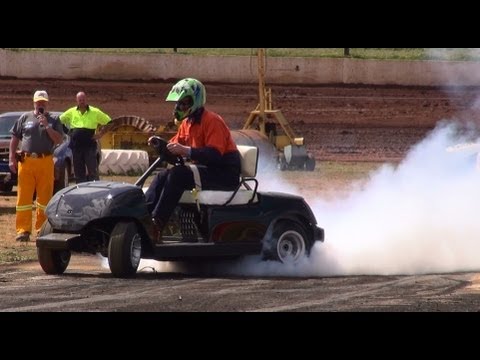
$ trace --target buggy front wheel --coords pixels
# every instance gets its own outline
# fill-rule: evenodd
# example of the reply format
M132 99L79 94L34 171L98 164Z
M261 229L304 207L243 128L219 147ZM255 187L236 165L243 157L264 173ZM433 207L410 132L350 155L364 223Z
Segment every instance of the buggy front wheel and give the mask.
M37 247L37 254L40 265L46 274L57 275L63 274L68 266L70 261L71 256L71 252L68 250L58 250L47 248L41 247ZM51 225L47 219L42 226L38 236L40 237L52 233L52 229Z
M108 249L108 258L110 270L115 277L129 277L135 274L138 268L141 258L142 249L141 238L135 223L130 221L131 222L120 222L115 225L111 233Z

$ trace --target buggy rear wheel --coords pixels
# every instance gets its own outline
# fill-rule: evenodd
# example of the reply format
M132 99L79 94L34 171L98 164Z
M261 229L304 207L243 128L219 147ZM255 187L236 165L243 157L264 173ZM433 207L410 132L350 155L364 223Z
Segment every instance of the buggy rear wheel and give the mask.
M299 262L303 258L308 256L312 247L312 242L308 239L306 231L302 225L293 221L281 221L276 224L272 235L272 239L266 244L264 244L263 257L267 260L274 260L289 264L294 264Z

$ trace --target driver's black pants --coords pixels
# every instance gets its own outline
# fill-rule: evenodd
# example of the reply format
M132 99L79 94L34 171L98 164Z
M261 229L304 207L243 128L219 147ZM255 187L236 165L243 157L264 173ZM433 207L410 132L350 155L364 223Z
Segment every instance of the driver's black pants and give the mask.
M169 219L185 190L192 190L195 186L193 174L189 166L175 166L169 169L160 169L145 194L147 205L152 217L162 221L165 224ZM235 190L239 183L239 176L238 172L227 169L211 167L198 166L203 189L218 190Z

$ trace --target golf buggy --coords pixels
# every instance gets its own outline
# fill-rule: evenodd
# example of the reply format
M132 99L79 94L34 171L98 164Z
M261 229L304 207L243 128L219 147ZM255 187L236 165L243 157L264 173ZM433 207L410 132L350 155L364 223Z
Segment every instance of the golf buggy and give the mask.
M223 259L256 254L260 254L264 260L274 260L287 263L294 263L309 255L315 241L324 241L324 230L318 226L313 213L302 197L281 193L257 191L258 183L256 176L258 161L258 148L254 146L238 146L241 156L241 183L235 191L202 190L197 177L196 188L185 192L164 230L161 243L156 243L154 227L142 187L150 174L159 166L168 162L174 166L183 165L183 159L172 155L166 148L167 141L156 136L150 143L159 151L159 157L134 184L105 181L93 181L70 186L56 193L46 207L47 220L43 225L36 242L39 263L46 274L62 274L68 266L72 252L99 253L108 259L110 270L115 277L128 277L135 274L141 259L152 259L160 261L186 261Z

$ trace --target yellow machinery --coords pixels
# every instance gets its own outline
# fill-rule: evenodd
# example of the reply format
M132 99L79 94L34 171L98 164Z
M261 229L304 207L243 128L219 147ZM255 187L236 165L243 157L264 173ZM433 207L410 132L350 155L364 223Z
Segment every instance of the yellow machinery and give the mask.
M280 170L304 170L313 171L315 167L315 158L305 149L303 137L297 137L287 120L280 110L273 109L272 104L272 94L271 89L267 89L265 85L265 49L258 49L258 65L259 87L259 103L255 109L249 115L244 125L243 130L257 130L266 136L279 152L277 165ZM282 133L279 133L277 124L281 127Z
M164 126L155 127L150 122L143 118L135 116L121 116L114 119L101 130L105 134L100 138L101 149L113 149L121 152L131 150L145 150L148 154L150 165L158 158L158 152L152 147L147 145L147 141L150 136L156 135L168 140L176 134L177 128L173 120ZM260 150L260 168L265 169L270 169L275 165L278 158L278 153L274 146L265 135L257 130L231 130L232 136L237 145L244 145L257 146Z
M260 168L265 168L273 165L282 170L306 170L313 171L315 167L315 158L306 151L303 137L296 137L288 122L280 110L273 109L271 89L265 89L265 49L258 49L259 104L250 114L245 123L243 129L230 131L237 145L254 145L260 148L261 162ZM130 150L145 150L149 155L149 160L151 164L158 156L153 148L147 145L148 138L153 135L158 135L168 140L176 134L177 127L173 120L163 126L155 127L150 122L143 118L135 116L122 116L114 119L102 129L104 136L99 140L103 149Z
M158 156L157 152L151 147L147 145L148 138L153 135L158 135L170 140L176 133L177 129L173 121L164 126L156 127L151 124L148 120L137 116L121 116L114 119L101 130L105 134L100 138L101 149L131 150L145 150L149 155L149 162L152 163Z

